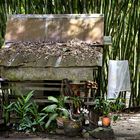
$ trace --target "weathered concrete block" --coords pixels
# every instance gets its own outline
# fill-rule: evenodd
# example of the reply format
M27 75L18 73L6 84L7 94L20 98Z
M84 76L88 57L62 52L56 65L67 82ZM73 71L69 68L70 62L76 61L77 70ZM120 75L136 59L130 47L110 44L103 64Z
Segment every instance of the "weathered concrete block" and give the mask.
M75 14L60 14L56 15L52 14L54 15L13 15L9 17L7 24L5 40L8 41L27 41L44 40L48 40L59 41L57 40L65 41L77 38L84 41L97 42L100 44L103 44L104 23L104 20L103 15L99 14L89 14L91 15L85 14L79 14L81 15Z
M19 67L5 67L1 69L1 74L2 78L4 78L8 80L26 80L57 80L61 80L66 78L70 79L74 81L84 81L88 79L88 80L92 80L93 78L93 68L75 68L72 67L68 68L37 68L29 67L25 68Z

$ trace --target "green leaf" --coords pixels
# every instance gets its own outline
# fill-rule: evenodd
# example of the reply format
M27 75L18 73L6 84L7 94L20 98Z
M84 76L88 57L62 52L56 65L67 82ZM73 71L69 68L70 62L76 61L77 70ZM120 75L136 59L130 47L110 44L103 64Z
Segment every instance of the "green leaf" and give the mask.
M49 118L51 121L56 119L56 118L58 115L58 113L53 113L55 114L52 114Z
M30 91L25 99L25 103L26 103L30 100L33 95L33 92L35 91Z
M49 96L48 99L49 100L53 102L58 103L58 99L52 96Z
M24 99L18 98L18 102L22 105L24 105Z
M64 103L71 97L68 96L64 96Z
M15 110L18 114L19 113L23 111L21 106L20 105L18 101L15 105Z
M43 111L48 112L54 112L54 111L57 107L57 105L55 104L51 105L50 105L44 108Z
M45 116L41 117L38 121L40 123L46 118L47 114Z
M68 110L63 108L62 111L65 117L68 117L69 115L69 114Z
M56 119L58 115L56 112L55 114L51 114L51 116L50 116L48 121L47 122L45 126L46 130L48 128L52 121Z
M34 128L33 126L32 131L35 132L36 130L35 126Z
M33 103L27 103L29 104L25 104L24 109L25 110L29 110L29 109L32 104Z
M15 102L10 103L8 106L3 105L4 109L10 111L14 110L14 106Z

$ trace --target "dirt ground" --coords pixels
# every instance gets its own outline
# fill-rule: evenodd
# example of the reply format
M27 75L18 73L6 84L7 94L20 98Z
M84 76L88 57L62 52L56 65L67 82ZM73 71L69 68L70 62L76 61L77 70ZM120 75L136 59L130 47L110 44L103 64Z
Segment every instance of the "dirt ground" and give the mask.
M116 121L111 123L111 126L114 132L115 137L114 140L140 140L140 113L132 113L126 114L128 113L124 113L122 114L118 114L120 115L119 120ZM65 140L103 140L101 139L96 139L89 136L89 138L87 135L87 138L77 137L67 137L63 135L49 135L45 134L40 136L31 135L27 135L29 134L23 136L18 134L19 135L13 134L15 135L10 134L8 138L5 138L6 135L0 136L0 140L60 140L58 139ZM110 140L108 139L102 139L105 140Z
M115 135L117 137L116 140L140 140L140 113L131 113L127 114L120 114L120 121L119 119L116 123L112 123L112 127Z

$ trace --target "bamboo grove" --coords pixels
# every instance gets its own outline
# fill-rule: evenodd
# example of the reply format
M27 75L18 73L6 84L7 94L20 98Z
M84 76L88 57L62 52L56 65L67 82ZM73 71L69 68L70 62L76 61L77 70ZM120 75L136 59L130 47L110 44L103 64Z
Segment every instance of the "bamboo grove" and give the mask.
M131 80L131 93L130 106L136 106L140 105L140 31L140 0L1 0L0 3L0 45L2 45L4 41L5 25L8 14L65 14L80 13L78 14L87 13L103 13L105 17L105 36L112 36L112 46L104 46L104 59L102 73L101 86L102 90L102 94L107 92L107 81L108 61L109 59L120 60L128 60L129 64Z

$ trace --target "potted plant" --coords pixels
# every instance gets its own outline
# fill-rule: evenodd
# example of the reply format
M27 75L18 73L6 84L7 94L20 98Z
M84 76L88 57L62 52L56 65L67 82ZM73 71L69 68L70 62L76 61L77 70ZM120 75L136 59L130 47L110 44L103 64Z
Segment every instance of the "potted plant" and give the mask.
M69 107L70 105L69 115L70 119L65 120L64 123L64 131L65 135L70 136L74 136L79 135L79 133L82 129L82 125L83 115L81 114L80 107L82 103L82 101L80 97L78 96L74 96L76 95L72 96L71 96L69 101L70 101Z
M78 117L75 117L72 112L72 110L69 111L70 117L70 119L65 120L64 123L64 131L65 135L70 136L75 136L79 134L79 133L82 129L82 121L80 116L78 114Z
M57 122L58 127L63 127L63 122L64 120L69 118L69 113L65 105L66 101L69 97L67 96L59 96L58 98L51 96L50 97L49 95L48 100L54 103L52 104L47 106L42 110L45 111L48 115L48 120L45 126L45 128L48 128L52 121L56 120Z
M97 121L95 123L97 126L99 118L101 117L102 119L102 125L105 126L109 126L111 121L110 117L109 116L110 110L111 112L110 102L107 100L101 98L97 98L96 100L95 98L95 106L94 106L92 111L95 112L92 114L96 115L94 117L95 120L93 121ZM96 116L96 120L95 118Z
M109 101L104 99L102 99L102 125L106 127L110 126L111 120L110 116L109 115L109 114L111 110L111 106Z
M64 123L64 131L65 135L70 136L75 136L79 134L79 133L82 129L82 125L81 121L77 120L73 121L75 120L67 119L69 120L65 120Z
M78 96L71 96L70 98L71 102L72 110L74 114L79 114L80 112L80 106L82 105L82 101L80 97Z

